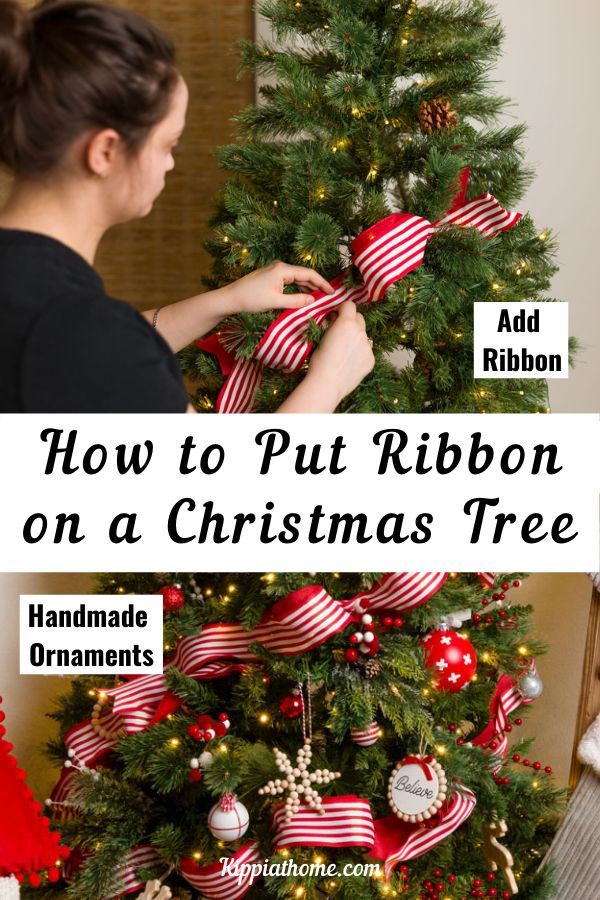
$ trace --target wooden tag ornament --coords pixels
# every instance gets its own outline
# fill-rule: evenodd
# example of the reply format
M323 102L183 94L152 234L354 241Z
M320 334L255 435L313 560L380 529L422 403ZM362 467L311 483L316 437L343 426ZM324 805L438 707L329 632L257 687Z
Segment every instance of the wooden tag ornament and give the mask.
M402 820L413 823L424 821L437 814L446 798L447 782L444 770L433 756L407 756L396 765L391 774L388 785L388 799L393 812Z

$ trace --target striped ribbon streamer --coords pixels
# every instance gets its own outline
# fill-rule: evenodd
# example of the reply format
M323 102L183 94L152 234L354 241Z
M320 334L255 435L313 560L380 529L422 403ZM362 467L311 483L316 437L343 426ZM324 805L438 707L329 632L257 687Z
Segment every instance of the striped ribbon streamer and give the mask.
M223 864L219 862L201 866L193 859L181 859L180 864L180 871L184 878L206 898L218 900L238 900L244 896L260 875L240 868L241 881L237 874L223 873ZM235 863L235 868L245 866L251 866L262 861L257 842L253 841L247 844L235 853L228 862Z
M411 832L403 843L392 853L386 856L384 864L384 880L388 883L395 866L402 861L408 861L424 854L440 843L462 825L469 817L475 808L476 802L475 794L468 788L463 785L457 785L453 798L444 804L437 817L433 820L435 824L422 830L416 826L411 826Z
M374 840L374 825L369 801L354 795L322 798L323 814L318 814L309 806L302 804L291 820L286 822L284 803L274 811L271 824L274 831L274 849L297 846L329 846L342 847L359 846L372 847Z
M113 900L140 889L145 886L145 881L139 879L138 870L144 870L162 863L162 858L156 849L149 845L140 845L126 854L121 865L114 870L114 885L110 893L105 895L104 900Z
M505 732L509 715L514 712L521 706L529 705L534 701L524 697L519 688L517 680L505 672L500 678L490 702L491 719L485 729L476 737L470 741L475 746L486 746L492 741L496 741L497 747L489 752L493 761L491 770L494 775L501 769L503 761L506 757L508 749L508 739ZM528 670L529 674L538 674L535 660L530 658Z
M466 198L470 169L466 168L460 175L460 189L449 213L433 223L421 217L405 213L395 213L386 217L355 237L351 244L353 263L360 271L364 284L356 286L347 284L347 272L343 272L331 281L334 291L331 295L317 290L311 293L313 300L300 310L286 310L269 326L251 359L235 359L237 339L228 328L196 343L202 349L217 356L226 379L215 406L218 413L244 413L253 411L255 393L261 384L263 365L289 373L298 372L313 348L305 336L311 320L321 326L329 314L347 300L360 304L368 301L377 302L391 286L422 264L428 240L435 231L446 226L474 227L487 239L516 225L522 214L506 211L491 194L487 193L466 203Z
M176 653L165 665L165 673L172 665L188 676L201 680L224 676L243 669L247 663L256 662L257 658L250 648L250 644L257 643L282 656L293 656L318 647L355 620L358 610L387 608L400 611L415 608L430 599L442 586L447 577L446 573L389 573L370 589L346 601L336 601L320 586L310 586L293 592L275 603L256 628L247 631L240 623L219 623L206 626L199 634L185 638L179 643ZM101 720L107 731L123 729L128 733L135 733L143 730L177 709L180 702L167 692L166 675L133 676L123 684L105 691L114 700L113 711ZM69 731L65 737L66 748L74 750L81 761L89 765L114 746L116 741L98 735L88 719Z

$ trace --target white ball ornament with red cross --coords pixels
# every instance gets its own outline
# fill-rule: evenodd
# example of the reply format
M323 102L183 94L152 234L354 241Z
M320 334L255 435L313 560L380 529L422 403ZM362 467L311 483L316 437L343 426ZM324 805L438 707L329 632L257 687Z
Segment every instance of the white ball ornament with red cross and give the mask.
M443 692L454 693L462 690L470 683L476 671L477 663L474 647L469 640L458 633L446 628L440 628L424 637L422 643L425 649L425 665L434 674L434 683L436 690Z

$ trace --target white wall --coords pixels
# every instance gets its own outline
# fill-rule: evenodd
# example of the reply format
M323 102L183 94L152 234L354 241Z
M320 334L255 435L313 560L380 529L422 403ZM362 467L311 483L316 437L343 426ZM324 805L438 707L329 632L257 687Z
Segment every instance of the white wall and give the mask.
M600 55L598 51L598 35L600 31L600 4L582 0L571 0L567 3L554 0L496 0L496 6L507 33L504 58L498 68L498 76L503 82L502 89L515 100L514 115L529 125L527 138L528 160L537 168L537 179L528 192L524 206L541 226L549 226L558 234L560 271L554 278L554 296L570 302L570 330L585 345L578 365L569 381L551 381L551 401L554 412L597 412L600 408L600 308L596 267L600 250L595 213L600 200L597 149L600 139L600 121L594 110L598 102L597 89L600 79Z
M18 599L20 594L68 594L87 593L91 591L92 577L84 574L0 574L0 694L3 698L2 708L6 715L7 739L14 744L16 757L28 774L28 783L38 800L44 800L57 778L43 752L43 744L47 739L56 735L55 723L46 717L56 696L68 690L70 680L66 677L19 675L19 606Z

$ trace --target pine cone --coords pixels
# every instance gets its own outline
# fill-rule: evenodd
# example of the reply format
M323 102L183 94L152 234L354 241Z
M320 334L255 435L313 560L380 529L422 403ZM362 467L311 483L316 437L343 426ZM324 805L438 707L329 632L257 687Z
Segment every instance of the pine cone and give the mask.
M431 101L422 101L418 110L418 117L421 129L425 133L431 134L443 128L449 128L458 124L459 118L457 112L451 108L450 101L443 98L439 98Z
M382 665L380 661L376 659L369 659L365 665L365 677L370 679L376 677L381 673L382 669Z

